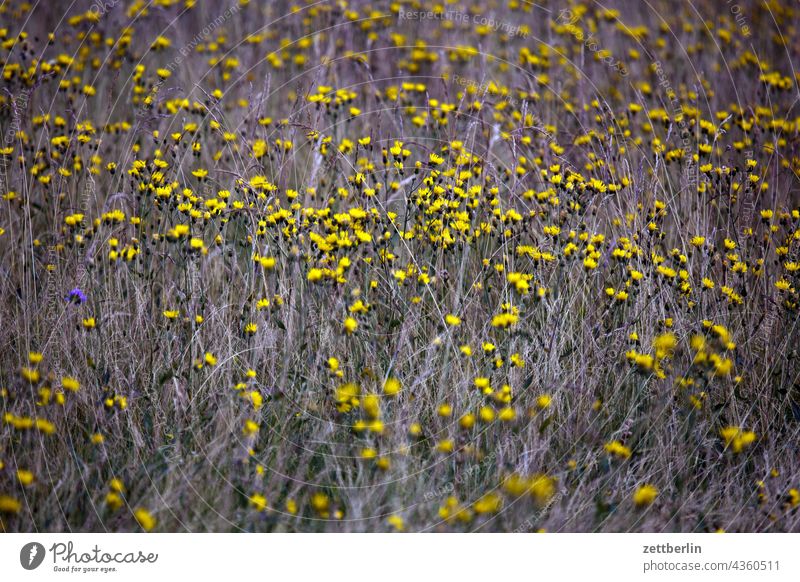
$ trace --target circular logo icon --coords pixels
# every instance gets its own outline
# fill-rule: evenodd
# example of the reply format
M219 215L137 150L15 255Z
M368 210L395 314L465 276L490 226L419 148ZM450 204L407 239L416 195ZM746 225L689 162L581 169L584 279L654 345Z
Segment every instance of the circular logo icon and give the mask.
M40 566L45 557L45 549L43 545L37 542L30 542L23 546L20 552L20 562L23 568L27 570L33 570Z

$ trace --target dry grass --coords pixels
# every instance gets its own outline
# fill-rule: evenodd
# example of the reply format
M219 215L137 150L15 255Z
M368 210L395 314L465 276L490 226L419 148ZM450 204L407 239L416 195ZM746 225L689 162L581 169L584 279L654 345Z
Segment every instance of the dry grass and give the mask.
M787 2L739 2L737 11L710 3L618 3L617 13L596 4L489 2L449 6L463 16L420 21L396 13L433 9L432 3L345 2L251 3L107 2L98 22L37 5L31 17L14 1L0 7L6 42L24 29L28 38L5 43L0 119L5 147L0 204L0 408L0 524L5 531L239 531L799 531L800 492L798 357L798 79L793 70L799 12ZM159 51L150 47L159 34L172 43ZM399 394L385 393L389 379L399 380ZM74 287L87 301L64 299Z

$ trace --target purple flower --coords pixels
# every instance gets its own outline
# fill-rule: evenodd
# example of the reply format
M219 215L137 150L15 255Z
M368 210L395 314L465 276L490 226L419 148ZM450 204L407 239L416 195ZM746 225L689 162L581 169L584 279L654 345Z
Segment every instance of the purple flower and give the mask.
M88 299L81 289L76 287L70 291L65 299L69 302L73 302L77 304L82 304Z

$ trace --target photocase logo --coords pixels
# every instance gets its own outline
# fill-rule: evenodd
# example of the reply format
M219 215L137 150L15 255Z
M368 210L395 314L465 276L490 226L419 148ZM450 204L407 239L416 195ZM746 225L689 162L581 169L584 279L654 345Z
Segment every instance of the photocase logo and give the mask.
M23 546L20 552L20 562L23 568L27 570L33 570L40 566L44 559L46 552L44 546L37 542L30 542Z

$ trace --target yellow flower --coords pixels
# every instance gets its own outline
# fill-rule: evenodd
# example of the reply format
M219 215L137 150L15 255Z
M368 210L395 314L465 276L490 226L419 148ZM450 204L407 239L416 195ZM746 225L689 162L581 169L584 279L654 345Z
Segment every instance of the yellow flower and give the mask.
M324 518L328 518L330 514L329 510L330 508L330 501L328 497L325 493L321 492L317 492L312 496L311 501L311 506L320 516Z
M248 500L250 504L256 511L261 512L267 509L267 500L262 494L255 493L250 496Z
M376 449L370 447L366 447L361 450L360 455L361 459L370 460L377 458L378 453Z
M453 314L446 314L445 319L446 323L451 326L456 326L460 325L461 321L461 319L455 315Z
M45 434L55 434L55 425L45 419L41 418L36 418L35 425L38 430Z
M351 335L357 330L358 324L355 318L351 317L347 317L344 322L343 327L344 331L347 335Z
M16 499L8 495L0 494L0 512L7 513L17 513L21 508L21 503Z
M30 470L19 469L16 473L18 481L24 486L28 486L32 484L35 479L34 475Z
M380 400L378 394L367 394L363 399L362 405L366 415L372 419L376 419L380 417Z
M549 503L556 493L556 486L557 482L555 478L542 474L538 474L533 477L530 482L529 489L531 495L536 505L542 507Z
M725 448L730 448L736 455L752 444L756 440L756 436L754 432L740 429L739 427L733 426L728 426L720 429L720 435L725 444Z
M507 328L517 323L520 317L515 314L511 313L501 313L493 316L491 323L493 327L497 327L503 329Z
M75 379L71 377L62 377L62 385L64 389L74 392L77 392L80 386L79 382Z
M500 495L496 493L489 493L484 495L473 504L473 508L476 514L491 514L496 513L502 508L502 499Z
M459 420L459 424L461 428L467 430L471 429L474 425L476 420L474 414L464 414Z
M387 523L394 528L395 531L400 532L404 531L405 528L404 521L401 516L396 515L392 515L387 518Z
M324 273L322 269L317 268L313 268L308 271L307 278L308 282L317 282L322 280Z
M474 380L475 387L485 393L488 389L490 392L490 382L489 378L483 377L476 377Z
M124 503L123 499L118 492L111 491L106 494L105 501L106 505L113 511L118 510Z
M397 378L391 377L384 384L383 392L388 396L394 396L398 394L401 389L401 383Z
M155 528L157 524L157 520L149 511L144 508L140 508L135 509L134 516L136 520L142 528L146 531L150 531Z
M667 357L670 357L673 353L677 344L677 337L672 333L666 333L656 337L653 342L653 346L656 352L655 356L657 360L662 360Z
M273 257L260 257L259 262L262 267L267 270L272 270L275 266L277 260Z
M40 378L40 374L38 370L25 367L23 367L20 372L22 377L28 382L32 384L38 383Z
M631 457L631 450L626 446L616 440L615 440L603 445L606 452L621 459L627 459Z
M359 398L361 391L360 387L353 383L346 383L336 387L336 400L338 404L337 408L341 412L348 412L353 407L357 407L360 403Z
M445 439L440 441L437 445L437 451L444 453L451 453L454 448L454 441L451 439Z
M499 420L506 422L513 420L516 416L515 410L511 407L505 407L500 410L498 414Z
M637 488L633 495L633 502L638 507L645 507L651 505L659 494L658 489L654 486L650 484L643 484Z

